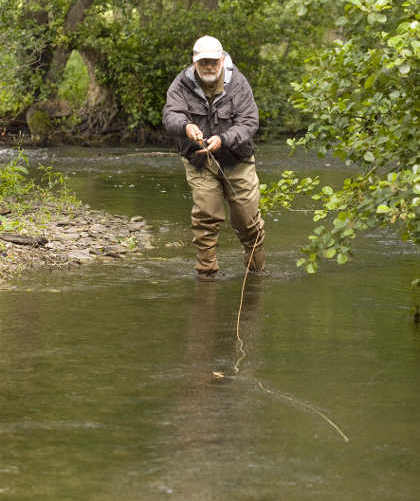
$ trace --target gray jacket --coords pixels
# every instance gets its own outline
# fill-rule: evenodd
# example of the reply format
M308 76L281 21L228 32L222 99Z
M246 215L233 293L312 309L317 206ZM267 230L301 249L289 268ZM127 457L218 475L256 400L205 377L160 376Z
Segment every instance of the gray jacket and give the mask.
M175 137L180 154L185 157L196 167L201 167L207 156L194 154L201 147L186 137L185 128L188 123L195 123L202 131L205 139L213 135L220 135L222 142L222 147L214 154L222 167L234 165L250 157L254 152L252 139L258 129L259 121L257 108L250 85L244 76L233 63L229 55L225 52L224 92L216 97L210 105L195 77L193 65L181 72L172 83L167 92L167 100L163 112L163 123L169 135Z

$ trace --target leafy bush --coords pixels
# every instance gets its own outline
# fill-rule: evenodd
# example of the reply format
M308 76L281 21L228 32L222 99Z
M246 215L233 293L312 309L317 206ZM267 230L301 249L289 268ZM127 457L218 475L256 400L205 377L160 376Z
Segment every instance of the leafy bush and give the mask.
M5 198L11 196L16 197L20 197L30 192L34 187L33 181L28 178L29 171L27 159L20 150L17 156L8 163L0 167L0 201Z

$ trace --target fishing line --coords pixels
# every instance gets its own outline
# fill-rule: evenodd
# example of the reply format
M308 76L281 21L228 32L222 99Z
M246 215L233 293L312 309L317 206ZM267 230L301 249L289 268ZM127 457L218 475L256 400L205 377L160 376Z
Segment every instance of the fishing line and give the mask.
M265 387L260 381L256 380L257 384L263 392L270 394L281 399L284 399L297 406L300 406L318 415L338 433L343 439L347 444L350 440L348 437L335 422L334 422L324 413L315 407L310 404L301 401L289 395L278 392L275 392Z
M261 228L259 228L248 261L242 283L241 292L236 324L236 337L238 344L238 349L240 354L235 363L233 368L236 376L240 371L240 365L247 355L244 342L240 334L240 322L244 299L247 280L250 270L251 263L255 252L256 247L259 241L261 232ZM264 393L286 401L296 406L300 407L317 415L323 419L329 426L333 428L346 443L350 441L349 437L342 431L340 427L323 412L312 405L301 401L294 397L280 392L275 392L265 387L259 380L255 379L257 385ZM236 198L236 193L230 181L226 176L219 163L212 153L205 148L204 140L200 144L206 149L207 157L207 168L213 174L218 176L220 172L228 184ZM219 379L225 378L224 372L213 371L213 376ZM211 163L215 165L217 169L217 174L210 167Z
M250 269L250 265L252 261L256 246L259 240L261 229L259 229L247 264L241 290L240 302L237 316L236 329L236 335L239 345L240 356L234 365L235 374L239 373L239 366L243 359L246 358L246 353L244 349L244 343L240 335L240 319L243 305L245 290L246 283L247 279Z

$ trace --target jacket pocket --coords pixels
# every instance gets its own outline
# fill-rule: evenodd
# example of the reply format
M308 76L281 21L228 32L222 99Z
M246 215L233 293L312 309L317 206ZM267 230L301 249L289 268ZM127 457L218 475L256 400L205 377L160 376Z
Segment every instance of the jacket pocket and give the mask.
M224 103L222 107L216 109L214 120L216 126L220 134L226 131L233 125L234 115L232 109L232 105L231 101L226 102L228 103Z
M194 103L189 105L189 114L191 121L197 125L201 128L200 126L202 126L207 122L208 112L204 105L200 103Z

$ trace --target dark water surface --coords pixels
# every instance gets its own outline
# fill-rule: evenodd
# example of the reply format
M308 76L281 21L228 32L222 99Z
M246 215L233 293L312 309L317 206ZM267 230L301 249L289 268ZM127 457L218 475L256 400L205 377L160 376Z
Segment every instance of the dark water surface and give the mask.
M164 500L191 501L329 501L418 500L420 489L420 329L414 324L410 310L416 301L408 283L419 273L419 254L413 245L401 244L396 236L375 232L356 242L356 260L347 266L325 265L316 277L297 272L294 264L311 226L310 217L302 213L278 214L267 219L267 248L270 278L248 281L240 324L243 353L235 333L243 274L239 247L228 225L222 232L219 253L224 278L216 283L197 284L193 274L194 252L190 244L189 211L191 199L178 158L144 158L136 150L67 148L31 152L32 159L54 164L70 176L71 185L82 199L93 207L120 214L143 215L152 227L154 248L146 252L137 262L119 261L111 265L93 265L66 272L38 273L17 281L14 289L0 291L0 499L54 501ZM258 154L260 178L275 179L286 166L334 183L346 174L341 166L303 154L289 159L283 146L265 146Z

